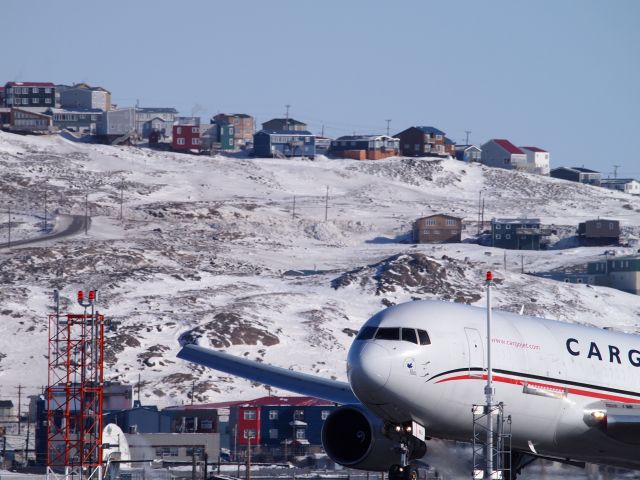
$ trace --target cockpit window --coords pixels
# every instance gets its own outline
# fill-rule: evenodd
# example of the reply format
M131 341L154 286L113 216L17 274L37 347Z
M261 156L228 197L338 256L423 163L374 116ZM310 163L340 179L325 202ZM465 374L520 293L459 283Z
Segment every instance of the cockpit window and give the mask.
M378 327L374 327L368 326L363 328L362 328L360 332L356 338L358 340L368 340L374 338L375 333Z
M424 330L418 329L417 331L420 345L427 345L431 344L431 342L428 333Z
M402 340L411 342L415 344L418 344L418 340L414 329L402 328Z
M375 336L376 339L391 340L399 340L400 336L400 328L379 328Z

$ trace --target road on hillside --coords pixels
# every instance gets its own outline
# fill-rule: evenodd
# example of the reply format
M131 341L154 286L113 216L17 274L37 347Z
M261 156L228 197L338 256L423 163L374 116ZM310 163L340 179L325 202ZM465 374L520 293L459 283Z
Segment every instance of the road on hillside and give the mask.
M58 239L77 234L83 231L86 227L90 226L90 219L88 219L83 215L60 215L63 217L71 218L71 222L64 229L45 236L35 238L12 241L9 247L20 246ZM0 245L0 248L7 248L7 244Z

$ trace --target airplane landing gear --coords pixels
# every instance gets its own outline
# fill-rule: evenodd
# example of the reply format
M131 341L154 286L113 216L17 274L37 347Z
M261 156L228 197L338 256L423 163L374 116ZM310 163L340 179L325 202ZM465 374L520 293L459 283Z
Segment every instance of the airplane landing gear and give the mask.
M397 464L391 466L389 470L389 480L418 480L419 476L418 469L411 465L402 466Z

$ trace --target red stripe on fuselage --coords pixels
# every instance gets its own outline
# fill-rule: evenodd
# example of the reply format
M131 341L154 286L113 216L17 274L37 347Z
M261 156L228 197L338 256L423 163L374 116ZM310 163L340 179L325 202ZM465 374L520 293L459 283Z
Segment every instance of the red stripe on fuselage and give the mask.
M511 384L520 386L524 386L525 383L530 386L547 390L556 393L565 393L582 396L607 400L625 403L631 403L640 404L640 399L624 397L616 395L590 391L576 388L553 385L506 377L499 375L494 375L493 380L497 382ZM465 380L487 380L487 375L477 376L467 374L446 378L435 382L436 384L450 381Z

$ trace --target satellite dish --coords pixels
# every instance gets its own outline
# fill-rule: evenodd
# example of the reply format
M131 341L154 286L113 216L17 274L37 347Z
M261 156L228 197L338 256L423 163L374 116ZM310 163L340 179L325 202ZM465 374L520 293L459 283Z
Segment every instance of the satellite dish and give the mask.
M110 422L103 430L103 445L107 445L103 449L103 463L109 461L107 460L125 462L131 460L131 456L128 442L124 433L120 427ZM130 463L120 463L120 468L131 468Z

